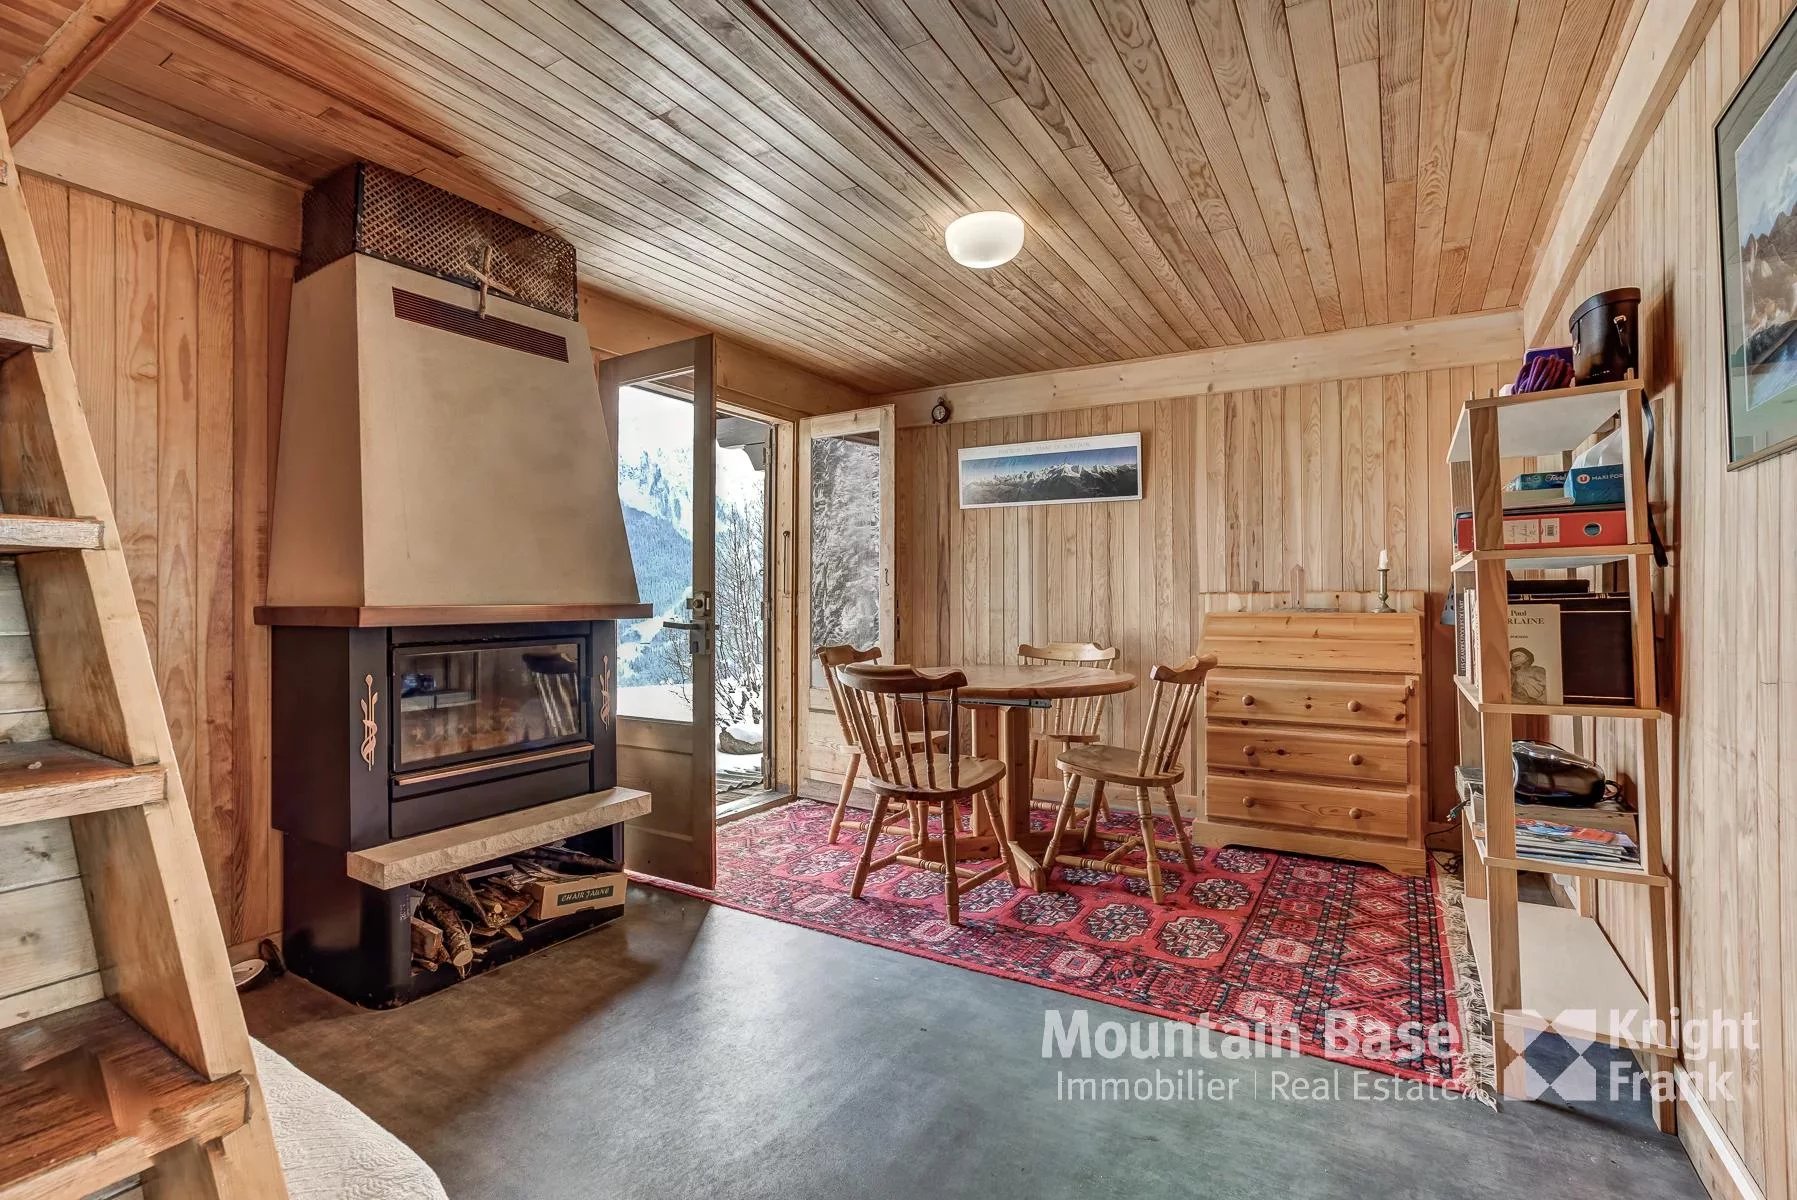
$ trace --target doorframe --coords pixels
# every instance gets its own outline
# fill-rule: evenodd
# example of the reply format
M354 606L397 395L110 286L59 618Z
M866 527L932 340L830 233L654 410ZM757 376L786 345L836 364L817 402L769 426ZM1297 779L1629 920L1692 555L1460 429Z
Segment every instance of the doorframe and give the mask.
M884 662L892 663L899 638L899 615L896 602L896 408L890 404L804 418L796 430L796 471L793 604L795 625L792 683L794 764L793 787L796 795L810 780L810 744L805 735L813 714L833 710L827 690L811 687L811 536L811 442L822 437L838 437L859 432L877 432L881 449L880 468L881 655Z

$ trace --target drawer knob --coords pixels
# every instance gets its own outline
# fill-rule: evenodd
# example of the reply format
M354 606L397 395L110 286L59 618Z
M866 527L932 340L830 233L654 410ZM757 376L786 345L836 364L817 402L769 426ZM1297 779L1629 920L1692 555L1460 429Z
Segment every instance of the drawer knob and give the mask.
M1349 757L1349 761L1350 765L1357 766L1362 765L1364 761L1363 755L1359 753L1352 753Z
M1348 712L1360 712L1363 706L1360 700L1350 700L1347 705Z
M1349 808L1348 816L1354 820L1360 820L1363 815L1363 811L1357 807Z
M1256 800L1251 796L1249 797L1243 797L1241 803L1244 808L1253 808L1256 804Z
M1255 697L1251 694L1243 694L1241 702L1244 706L1253 706L1255 703Z
M1243 748L1243 754L1248 757L1253 758L1257 753L1257 748L1251 744Z

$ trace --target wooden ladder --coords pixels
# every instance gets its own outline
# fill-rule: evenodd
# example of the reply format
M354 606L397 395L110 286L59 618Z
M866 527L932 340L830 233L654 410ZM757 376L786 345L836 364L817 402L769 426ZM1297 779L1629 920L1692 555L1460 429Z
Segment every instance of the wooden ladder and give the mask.
M138 1177L150 1200L282 1200L286 1193L240 1007L110 503L79 397L72 364L6 132L0 123L0 515L0 555L16 556L19 585L47 713L49 738L0 745L0 837L30 823L71 830L99 969L92 985L9 989L0 1016L0 1200L84 1197Z

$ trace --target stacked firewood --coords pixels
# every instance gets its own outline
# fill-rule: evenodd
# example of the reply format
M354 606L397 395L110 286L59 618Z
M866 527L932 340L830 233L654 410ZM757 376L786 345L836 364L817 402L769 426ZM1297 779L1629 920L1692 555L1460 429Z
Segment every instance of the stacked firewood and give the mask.
M426 881L424 897L411 923L414 963L430 971L448 965L464 976L472 964L497 938L520 939L532 898L492 875L472 881L460 872L449 872Z
M424 885L424 896L411 920L413 962L420 969L435 970L448 965L464 978L471 966L499 939L520 940L531 921L527 914L533 899L502 874L483 873L471 880L465 873L452 871L430 878ZM534 869L574 875L596 874L618 869L607 860L559 845L528 849L510 857L509 865L527 874Z

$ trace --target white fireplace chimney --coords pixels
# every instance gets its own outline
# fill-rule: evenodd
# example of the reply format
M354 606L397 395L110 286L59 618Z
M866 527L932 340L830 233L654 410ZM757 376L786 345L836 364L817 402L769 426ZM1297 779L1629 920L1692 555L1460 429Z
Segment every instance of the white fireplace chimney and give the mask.
M272 607L351 607L541 605L635 605L638 595L617 491L615 468L586 335L580 322L362 253L348 253L299 280L293 292L270 549L268 604Z

